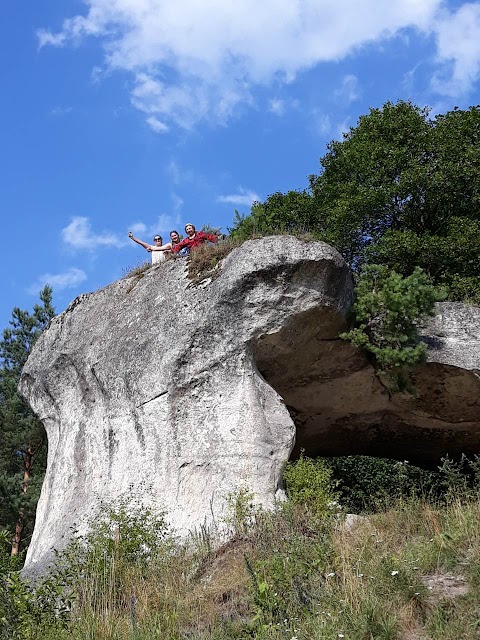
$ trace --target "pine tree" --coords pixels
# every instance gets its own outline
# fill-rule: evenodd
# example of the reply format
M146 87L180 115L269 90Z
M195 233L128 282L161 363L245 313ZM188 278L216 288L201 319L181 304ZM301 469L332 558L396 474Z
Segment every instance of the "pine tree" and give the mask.
M17 392L17 387L22 369L34 344L55 313L52 303L52 289L47 285L40 293L41 304L34 304L33 314L15 307L12 312L11 327L4 330L0 346L1 367L0 372L0 525L10 530L13 536L11 555L18 555L26 535L33 530L36 504L38 499L46 466L47 442L44 427Z

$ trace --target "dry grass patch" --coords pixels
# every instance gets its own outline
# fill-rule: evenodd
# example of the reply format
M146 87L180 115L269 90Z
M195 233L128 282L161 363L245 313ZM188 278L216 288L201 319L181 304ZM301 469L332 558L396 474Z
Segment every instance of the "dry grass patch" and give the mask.
M209 277L214 278L220 274L218 267L220 262L232 251L240 246L248 240L259 239L265 235L259 234L252 236L245 240L228 237L220 241L216 244L207 244L203 245L191 252L189 259L189 278L195 282L200 282L201 280ZM270 233L267 235L293 236L305 242L312 242L317 240L312 234L304 232L300 233L292 232L278 232L277 234Z

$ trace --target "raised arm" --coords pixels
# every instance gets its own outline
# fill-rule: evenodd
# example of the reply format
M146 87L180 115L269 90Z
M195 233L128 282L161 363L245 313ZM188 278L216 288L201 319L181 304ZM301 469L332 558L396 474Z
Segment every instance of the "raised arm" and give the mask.
M134 236L132 232L129 232L128 236L131 239L135 242L143 247L147 250L152 250L154 247L151 245L142 241Z

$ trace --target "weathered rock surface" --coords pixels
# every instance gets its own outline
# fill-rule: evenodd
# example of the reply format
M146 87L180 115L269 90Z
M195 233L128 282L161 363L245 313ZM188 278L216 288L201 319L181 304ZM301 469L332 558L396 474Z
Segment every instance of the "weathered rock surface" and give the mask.
M77 300L50 324L36 345L22 374L21 391L46 425L49 442L48 469L37 512L37 521L25 568L31 574L45 570L54 548L62 548L74 524L82 528L103 502L129 495L168 512L169 519L180 534L224 515L228 494L244 486L253 492L258 502L269 507L282 490L281 474L296 442L311 455L365 453L433 463L443 454L480 451L479 348L480 310L457 305L440 305L438 316L425 331L425 339L431 346L430 361L415 374L416 396L388 394L365 357L339 338L352 297L352 276L337 252L323 243L305 243L294 238L270 237L244 243L224 260L217 278L194 285L189 281L184 260L170 261L151 268L141 277L127 278ZM458 346L454 342L468 322L468 334Z

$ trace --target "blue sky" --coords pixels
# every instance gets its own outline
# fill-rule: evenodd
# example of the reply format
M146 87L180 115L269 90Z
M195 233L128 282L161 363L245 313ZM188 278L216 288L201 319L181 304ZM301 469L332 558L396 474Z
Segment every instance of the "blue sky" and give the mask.
M53 285L56 310L61 312L76 295L102 287L149 258L145 251L127 239L129 228L147 240L189 223L231 226L235 208L247 214L252 200L263 199L272 192L307 187L307 175L317 172L328 142L355 124L359 116L389 100L409 99L438 113L479 103L480 49L480 2L425 0L208 0L26 0L5 4L0 29L0 76L4 95L0 105L0 204L3 224L1 328L8 326L13 306L31 309L45 281Z

